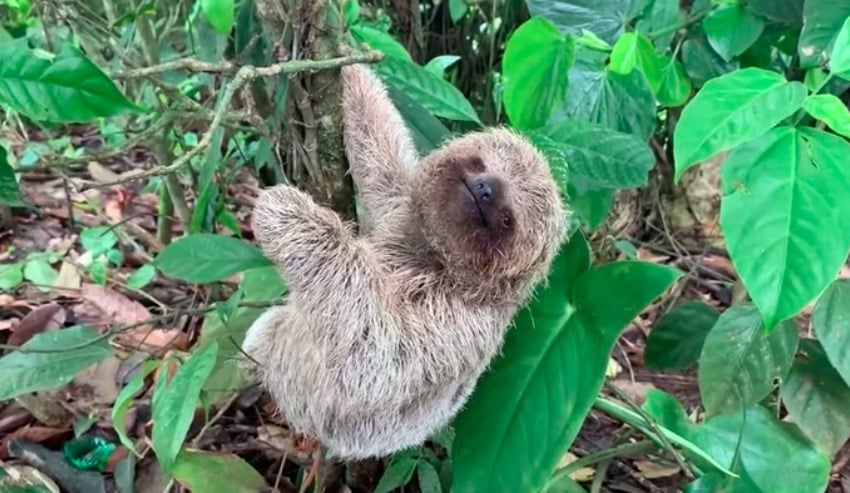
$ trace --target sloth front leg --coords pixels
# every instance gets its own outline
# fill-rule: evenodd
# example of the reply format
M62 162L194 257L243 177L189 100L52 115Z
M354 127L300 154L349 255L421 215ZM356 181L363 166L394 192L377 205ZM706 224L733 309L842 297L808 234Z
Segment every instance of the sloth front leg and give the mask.
M253 214L252 225L255 236L263 252L278 268L291 293L302 298L318 300L329 300L325 296L335 291L338 298L340 289L364 288L351 283L361 284L371 277L364 249L336 213L315 203L309 195L291 186L279 185L263 191L256 201Z

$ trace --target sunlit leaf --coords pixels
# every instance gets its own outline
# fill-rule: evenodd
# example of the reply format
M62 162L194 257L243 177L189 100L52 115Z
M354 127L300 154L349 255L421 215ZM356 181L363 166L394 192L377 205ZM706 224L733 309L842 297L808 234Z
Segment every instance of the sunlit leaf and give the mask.
M709 414L714 415L738 411L761 400L773 389L774 380L784 377L791 365L798 341L796 325L790 321L781 323L770 333L766 332L759 311L752 305L737 305L731 307L721 314L705 341L699 361L698 374L700 393L703 405Z
M768 330L777 323L795 315L824 290L833 279L846 258L850 247L850 232L846 227L850 218L850 169L846 165L846 158L850 151L850 144L842 138L811 128L780 127L728 154L721 172L723 199L721 203L721 226L734 267L762 315Z
M234 0L200 0L201 10L208 22L221 34L225 35L229 34L233 27L235 14L235 5Z
M747 68L710 80L685 107L674 131L675 174L677 181L692 166L722 151L731 149L762 135L801 107L807 94L805 87L800 82L789 82L777 73L755 68Z
M620 74L627 74L636 69L643 73L653 91L657 92L661 84L662 62L648 37L640 33L630 32L621 36L614 45L611 51L609 69Z
M575 49L572 37L562 35L552 23L540 17L534 17L521 25L509 38L502 63L504 82L503 104L513 127L524 130L531 130L544 125L554 111L563 106L567 92L568 82L568 71L573 62Z
M846 137L850 137L850 112L845 104L837 97L831 94L809 95L804 102L803 106L808 113L813 117L824 122L834 131Z

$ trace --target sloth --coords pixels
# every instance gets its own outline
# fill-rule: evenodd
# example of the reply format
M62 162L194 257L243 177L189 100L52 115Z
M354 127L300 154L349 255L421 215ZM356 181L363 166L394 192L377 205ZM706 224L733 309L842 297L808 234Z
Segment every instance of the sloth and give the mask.
M544 280L559 247L566 239L566 208L544 157L525 138L506 128L491 128L456 137L420 159L409 132L381 82L366 66L353 65L342 68L343 141L357 193L364 212L359 233L331 210L315 203L309 195L287 184L265 189L257 198L252 217L253 234L265 255L276 265L289 290L285 302L264 312L250 327L243 343L245 373L269 391L282 416L296 431L319 440L328 458L351 460L382 457L423 442L453 419L468 399L478 379L499 351L514 314L530 297L536 285Z

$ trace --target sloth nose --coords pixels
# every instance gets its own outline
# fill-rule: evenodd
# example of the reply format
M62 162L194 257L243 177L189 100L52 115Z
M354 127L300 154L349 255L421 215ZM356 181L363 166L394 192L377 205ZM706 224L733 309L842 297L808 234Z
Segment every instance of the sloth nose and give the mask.
M469 186L472 193L478 201L488 203L492 201L496 189L499 185L493 179L485 176L479 176L469 180Z

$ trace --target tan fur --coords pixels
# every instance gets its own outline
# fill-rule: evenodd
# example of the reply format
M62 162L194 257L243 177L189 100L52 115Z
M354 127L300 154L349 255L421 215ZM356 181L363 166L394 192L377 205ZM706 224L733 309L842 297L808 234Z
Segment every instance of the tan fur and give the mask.
M565 234L565 211L545 160L525 139L507 129L491 129L454 139L420 161L409 133L378 79L366 67L352 66L342 69L345 144L353 177L367 214L368 232L356 237L332 210L318 206L308 195L288 185L265 189L256 202L252 226L262 250L278 267L290 290L286 305L271 309L252 325L242 346L261 366L246 364L247 370L270 390L287 421L297 430L318 438L334 457L349 459L383 456L420 443L452 419L471 394L477 379L499 349L512 317L546 273ZM475 227L475 203L460 186L468 173L483 173L504 185L497 206L513 214L513 221L497 228L487 221Z

